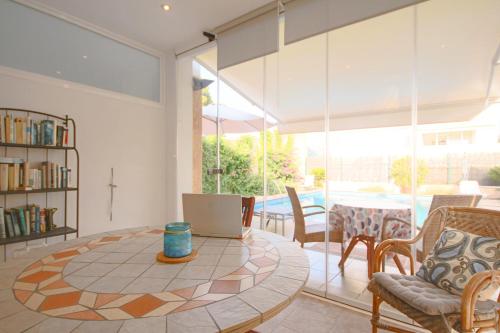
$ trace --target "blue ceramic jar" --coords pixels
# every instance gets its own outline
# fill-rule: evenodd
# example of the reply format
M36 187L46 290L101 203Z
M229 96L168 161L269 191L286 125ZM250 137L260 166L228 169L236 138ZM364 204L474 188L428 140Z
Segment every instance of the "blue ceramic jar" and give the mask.
M184 257L190 255L192 251L192 243L191 226L189 223L181 222L166 224L164 234L164 256L174 258Z

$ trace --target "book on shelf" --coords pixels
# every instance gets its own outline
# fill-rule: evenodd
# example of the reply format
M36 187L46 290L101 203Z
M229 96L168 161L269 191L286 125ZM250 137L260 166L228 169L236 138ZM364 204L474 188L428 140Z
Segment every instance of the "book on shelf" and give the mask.
M16 237L13 223L10 213L10 211L4 209L4 221L6 225L7 232L7 236L10 237Z
M0 157L0 191L26 191L46 189L61 189L68 188L71 180L70 174L71 169L54 162L43 162L35 165L28 161L24 161L20 159L13 159L5 158L4 162L17 162L11 164L3 163Z
M4 213L4 208L2 207L0 207L0 238L7 238L7 228L6 224L4 220L4 216L3 211Z
M0 207L0 238L9 238L23 236L29 236L32 234L41 234L56 229L57 227L54 222L54 216L58 208L41 208L37 205L28 205L30 206L7 209Z
M12 223L14 227L14 234L16 237L22 235L21 229L17 216L13 210L11 208L8 212L12 220Z
M62 121L52 119L36 120L28 116L24 117L16 116L12 113L8 113L4 116L0 114L0 143L6 143L32 145L55 146L63 147L64 146L68 146L68 129Z

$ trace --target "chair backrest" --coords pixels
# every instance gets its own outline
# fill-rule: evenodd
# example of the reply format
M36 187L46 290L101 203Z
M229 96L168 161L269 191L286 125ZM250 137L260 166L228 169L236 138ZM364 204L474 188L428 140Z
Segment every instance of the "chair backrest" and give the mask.
M305 223L304 216L301 204L297 194L295 188L286 186L286 188L290 201L291 201L294 218L295 231L294 234L296 239L300 241L305 237Z
M446 206L459 207L476 207L482 197L481 195L434 195L432 201L431 205L429 209L429 213L433 212L435 209Z
M466 207L442 207L433 211L426 220L420 234L423 238L422 249L423 257L427 256L434 246L444 228L447 227L462 230L471 233L483 236L492 237L500 239L500 211Z
M255 202L255 197L242 197L242 223L244 227L250 227L253 219Z

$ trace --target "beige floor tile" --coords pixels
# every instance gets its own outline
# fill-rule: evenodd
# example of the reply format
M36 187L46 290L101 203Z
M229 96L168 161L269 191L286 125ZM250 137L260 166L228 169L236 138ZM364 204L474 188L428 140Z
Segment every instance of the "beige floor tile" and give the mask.
M134 280L134 278L124 277L113 277L107 276L103 277L89 285L86 289L88 291L104 293L118 293Z
M167 315L167 333L212 333L219 332L219 330L211 317L205 307L201 307L187 311Z
M152 264L156 262L156 257L154 254L148 253L140 253L130 258L127 262L128 263L137 263L148 264Z
M86 253L80 255L72 259L72 263L89 263L94 262L107 254L107 252L100 252L92 250Z
M63 276L69 275L81 269L89 264L88 262L69 262L64 268L63 272Z
M0 302L6 301L9 300L13 300L14 298L14 296L12 291L9 287L9 289L6 289L0 290Z
M222 330L229 329L243 323L256 320L260 320L260 313L237 297L231 297L231 298L209 305L206 308L218 326Z
M221 256L222 255L216 254L199 254L197 258L191 262L187 263L187 266L214 266L218 263Z
M228 245L230 240L229 239L221 238L207 238L204 243L204 245L211 246L224 246L224 247Z
M154 317L137 319L125 320L119 332L122 333L136 333L140 332L157 333L166 333L166 317Z
M92 263L88 265L77 271L73 273L73 275L84 276L103 276L105 275L117 267L118 267L118 264L104 263Z
M239 255L227 254L223 254L220 259L218 265L221 266L241 266L245 264L248 260L249 259L248 255Z
M148 264L122 264L115 269L107 274L107 276L120 277L137 277L147 270L152 265Z
M115 321L85 321L72 332L77 333L113 333L118 332L124 322L120 320Z
M0 328L6 332L21 332L30 328L34 326L42 321L48 317L42 314L29 310L25 310L11 315L0 320Z
M291 296L295 294L300 287L302 287L302 282L296 280L284 278L285 277L279 277L271 276L264 280L260 285L262 287L279 292L287 296Z
M243 255L247 256L249 255L249 251L247 247L241 246L237 247L233 246L229 246L227 247L226 247L223 253L223 254L236 255Z
M166 279L158 278L139 277L131 283L124 289L123 288L122 293L155 293L162 292L167 286L170 283L171 279L165 278Z
M284 295L262 287L256 286L258 287L253 288L242 293L237 296L239 298L256 309L261 313L265 313L271 310L277 306L281 305L288 302L288 297Z
M208 279L204 280L194 279L173 279L168 285L165 289L165 291L169 291L186 288L198 285L205 283L209 281Z
M21 312L26 309L23 305L16 300L14 299L9 299L2 302L0 302L0 318L3 318L19 312Z
M111 263L111 264L115 263L120 264L125 262L131 258L135 253L127 253L129 252L118 253L112 252L114 253L109 253L102 257L96 260L95 262L104 263Z
M199 248L198 251L201 254L221 254L224 252L225 248L226 247L220 246L208 246L204 244L204 245Z
M69 284L78 289L84 289L92 283L99 279L101 277L95 276L86 276L70 275L63 278Z
M81 321L55 318L48 318L25 332L27 333L68 333L70 332L82 323Z
M163 278L174 278L185 266L185 264L168 265L164 265L156 264L152 266L142 274L142 277Z
M218 279L231 273L239 269L242 266L218 266L214 271L211 278L213 280Z
M181 270L177 276L178 278L193 279L210 279L214 270L215 270L215 266L186 266Z

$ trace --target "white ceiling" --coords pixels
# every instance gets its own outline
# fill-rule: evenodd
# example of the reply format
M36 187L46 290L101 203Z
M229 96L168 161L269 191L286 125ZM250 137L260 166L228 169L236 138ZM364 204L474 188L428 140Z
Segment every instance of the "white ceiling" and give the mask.
M120 35L161 51L169 51L173 49L178 52L208 40L201 35L203 31L210 30L270 2L269 0L164 0L34 0L28 2L39 3L83 20ZM161 4L168 4L173 8L168 12L162 11Z
M468 101L477 109L478 100L485 98L492 60L500 41L500 0L431 0L418 6L418 105L439 105L428 112L437 115L451 105L459 105L468 118L475 113L463 104ZM404 112L409 120L412 91L413 45L413 8L408 8L333 31L329 35L329 81L331 108L336 116L348 117L353 115ZM321 35L281 48L279 54L266 57L266 109L282 122L290 123L323 118L326 102L326 35ZM248 96L255 103L262 106L263 96L263 62L261 58L223 70L219 73L224 79ZM199 57L202 62L216 69L216 50L211 51ZM279 95L276 79L279 74ZM498 75L495 80L500 82ZM279 96L279 102L274 99Z

